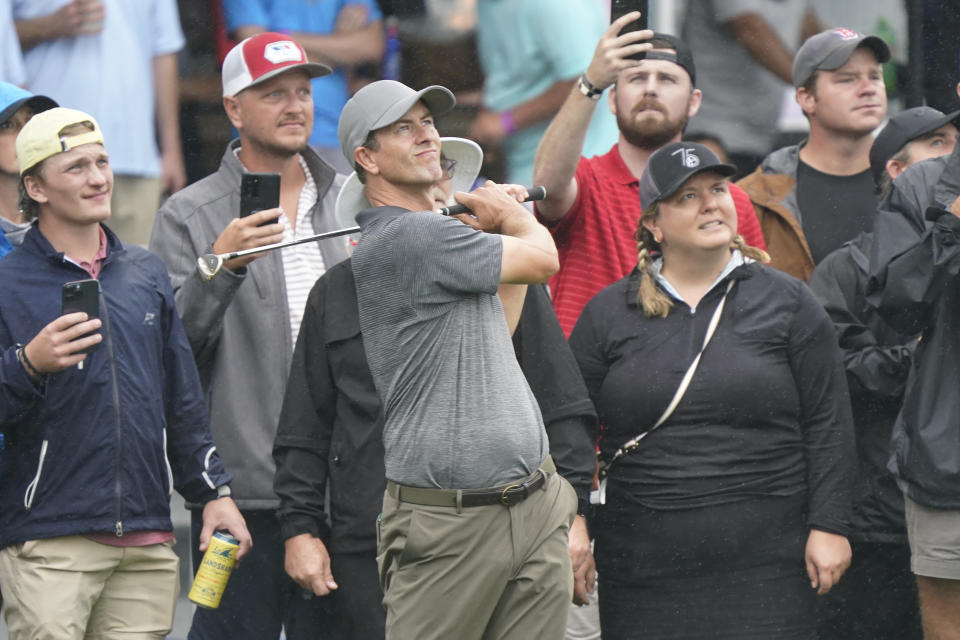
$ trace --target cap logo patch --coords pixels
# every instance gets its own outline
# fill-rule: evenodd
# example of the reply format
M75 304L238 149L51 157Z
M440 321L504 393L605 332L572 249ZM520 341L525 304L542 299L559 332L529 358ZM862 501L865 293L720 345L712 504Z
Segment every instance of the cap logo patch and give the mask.
M670 155L675 155L680 154L680 158L683 165L688 168L695 168L700 165L701 159L694 153L696 149L690 148L679 148Z
M299 48L293 41L279 41L267 44L265 47L264 54L264 58L273 64L280 64L286 62L299 62L303 59Z
M850 29L846 28L838 28L834 30L834 34L835 33L845 40L856 39L859 35L858 33Z

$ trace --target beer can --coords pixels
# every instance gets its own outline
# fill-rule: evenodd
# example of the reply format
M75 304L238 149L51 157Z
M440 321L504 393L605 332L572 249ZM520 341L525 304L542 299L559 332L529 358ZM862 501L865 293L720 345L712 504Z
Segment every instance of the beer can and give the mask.
M236 561L236 553L239 547L239 541L226 533L216 532L211 538L192 585L188 596L189 600L204 608L216 609L219 605L228 580Z

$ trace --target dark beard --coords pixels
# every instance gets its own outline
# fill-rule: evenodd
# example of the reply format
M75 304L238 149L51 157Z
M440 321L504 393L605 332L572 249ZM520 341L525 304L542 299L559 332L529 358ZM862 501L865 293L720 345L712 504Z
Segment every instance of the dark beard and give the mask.
M618 127L622 136L631 144L639 148L650 150L657 150L672 140L684 130L687 123L686 110L679 120L672 121L668 118L655 123L636 125L630 120L624 117L618 108L616 116Z

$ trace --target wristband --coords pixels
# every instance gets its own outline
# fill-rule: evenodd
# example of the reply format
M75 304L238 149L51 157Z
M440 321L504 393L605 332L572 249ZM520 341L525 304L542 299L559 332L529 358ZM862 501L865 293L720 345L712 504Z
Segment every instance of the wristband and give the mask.
M505 132L509 135L515 133L518 129L513 117L512 111L507 110L500 113L501 124Z
M599 99L603 92L604 91L591 83L587 78L585 73L582 73L578 80L578 89L581 94L587 98L595 101Z
M21 362L32 376L42 380L46 375L38 370L29 359L25 351L25 346L18 349L17 354Z

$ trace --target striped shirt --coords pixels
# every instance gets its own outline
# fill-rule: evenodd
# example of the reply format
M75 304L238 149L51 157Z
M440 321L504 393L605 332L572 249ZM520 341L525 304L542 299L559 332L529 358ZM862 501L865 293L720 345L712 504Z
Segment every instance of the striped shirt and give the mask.
M315 282L325 271L325 265L318 243L310 242L280 250L286 287L292 346L296 343L308 295ZM280 221L283 226L283 243L315 234L311 213L318 199L318 192L316 184L306 163L302 156L298 156L299 162L305 176L305 182L301 190L298 202L295 226L292 227L287 216L280 216Z

